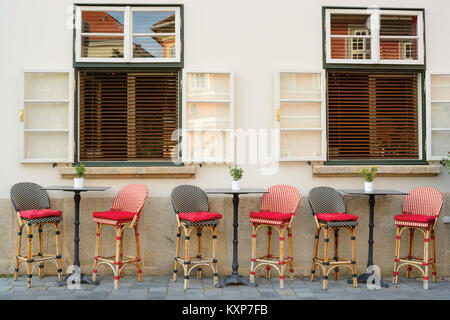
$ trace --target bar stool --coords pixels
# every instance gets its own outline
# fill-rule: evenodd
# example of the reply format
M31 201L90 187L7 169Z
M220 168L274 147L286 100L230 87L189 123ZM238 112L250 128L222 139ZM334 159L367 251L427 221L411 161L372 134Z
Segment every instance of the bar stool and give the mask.
M269 188L267 193L262 196L259 212L250 212L250 221L252 224L252 253L250 271L250 281L254 283L257 269L266 264L266 278L270 278L270 270L272 266L279 272L280 278L280 288L284 288L284 272L286 263L290 264L290 278L292 282L294 269L292 241L292 222L300 201L301 195L297 188L287 185L276 185ZM267 227L267 246L266 255L261 257L257 258L256 254L257 238L257 231L263 227ZM279 256L273 256L271 251L272 249L272 230L276 230L279 235ZM284 243L286 230L288 233L289 257L284 257Z
M328 287L328 275L334 268L334 279L338 280L339 267L342 266L348 267L352 273L353 287L357 288L356 257L356 242L355 229L358 224L358 216L347 214L344 199L338 190L325 186L320 186L310 190L308 197L316 227L314 245L313 257L311 275L311 282L314 281L316 266L318 265L322 268L323 280L323 285L322 287L325 291ZM342 227L350 231L351 239L351 247L352 255L351 260L339 258L339 232ZM318 258L318 247L320 232L324 231L324 253L323 258ZM334 231L334 256L331 260L329 254L329 240L330 236Z
M30 182L21 182L12 186L10 190L10 196L17 215L18 223L17 253L15 263L14 280L17 280L20 262L25 262L27 270L27 287L30 288L32 281L32 274L35 267L39 265L39 274L40 278L44 277L44 262L52 262L57 266L58 280L62 282L62 270L60 236L60 223L63 219L61 211L50 208L50 202L48 194L40 185ZM56 254L48 254L44 253L43 235L43 226L50 223L55 228L56 242ZM27 252L26 256L21 256L21 247L22 233L24 226L27 231ZM33 229L38 227L38 253L33 255L32 251Z
M177 222L177 231L176 254L174 261L173 281L177 281L177 273L179 264L183 266L184 274L184 290L188 289L189 285L189 274L193 269L197 268L197 277L201 278L201 265L209 266L213 270L214 284L218 283L217 259L216 255L217 249L217 227L223 215L216 213L211 213L209 206L207 194L201 188L191 185L180 185L173 189L171 195L171 199ZM202 229L206 227L210 229L212 233L212 257L203 257L201 250ZM197 253L195 257L189 255L190 245L190 235L193 230L197 230ZM184 235L184 256L180 256L181 232L183 231Z
M92 276L92 280L96 282L97 269L99 265L104 264L108 265L113 269L114 275L114 288L119 289L119 281L124 269L129 264L136 264L139 282L142 282L142 273L140 253L139 235L138 224L142 208L148 196L148 188L143 184L129 184L121 189L116 196L109 211L101 212L93 212L93 222L97 223L94 263ZM99 256L100 236L101 231L106 224L114 228L116 235L116 240L115 255L111 256ZM136 244L136 256L125 256L125 260L123 260L123 240L124 232L126 227L134 229Z
M394 217L396 227L396 239L394 265L393 280L394 285L398 282L399 268L407 264L407 278L411 277L412 267L416 267L423 274L423 288L428 290L428 283L429 265L431 262L432 272L432 278L433 282L437 282L436 271L435 232L437 221L443 205L443 197L440 191L431 187L420 187L411 190L404 200L402 214ZM424 253L423 257L415 257L413 254L413 248L414 232L417 230L424 234ZM409 229L408 256L400 258L400 245L402 233ZM429 258L429 244L431 238L431 258Z

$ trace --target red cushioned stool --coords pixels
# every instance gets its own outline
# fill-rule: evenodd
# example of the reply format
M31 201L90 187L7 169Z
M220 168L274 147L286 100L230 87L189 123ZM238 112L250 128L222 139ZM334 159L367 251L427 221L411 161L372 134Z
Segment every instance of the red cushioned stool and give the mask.
M394 217L395 224L397 227L393 279L394 284L398 283L399 268L405 265L407 266L407 278L411 277L412 267L416 267L423 274L423 285L424 289L428 289L428 282L429 264L431 264L432 270L432 281L437 282L436 271L435 233L436 224L443 205L443 197L440 191L431 187L421 187L411 190L405 198L403 205L402 214ZM424 253L423 257L414 257L413 250L414 233L417 229L424 234ZM400 258L400 249L401 235L405 230L409 230L408 256ZM431 238L431 258L429 258L429 246Z
M93 220L97 225L95 253L92 280L96 281L97 269L100 264L108 264L114 271L114 288L119 289L119 281L125 267L129 264L137 265L139 282L142 282L142 274L140 252L138 224L142 208L148 196L148 188L143 184L129 184L120 190L114 200L110 210L103 212L93 212ZM115 255L111 256L99 256L100 237L100 233L105 225L112 226L116 233L116 244ZM124 232L126 227L134 229L136 244L136 256L123 256L123 242Z
M253 225L252 232L252 252L250 272L250 281L254 284L256 272L258 268L264 265L266 266L266 278L270 278L270 272L272 266L279 272L280 278L280 288L284 288L284 275L285 265L289 263L290 269L290 277L292 282L294 269L292 242L292 230L291 228L293 219L299 204L301 195L297 188L287 185L276 185L269 188L267 193L263 195L260 206L260 212L250 212L250 221ZM267 246L266 255L258 258L256 254L257 238L257 231L263 227L267 227ZM279 256L272 256L272 230L276 230L279 234ZM284 257L284 243L286 230L288 233L289 257Z

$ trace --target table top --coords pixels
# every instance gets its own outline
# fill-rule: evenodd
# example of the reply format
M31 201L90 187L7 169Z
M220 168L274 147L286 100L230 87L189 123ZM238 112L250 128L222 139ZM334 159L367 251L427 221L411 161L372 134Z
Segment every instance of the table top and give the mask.
M267 189L263 188L242 188L239 190L233 190L230 188L212 188L210 189L206 189L205 192L209 194L247 194L264 193L268 193Z
M47 190L66 191L79 192L98 191L105 191L111 188L108 186L92 187L86 186L82 188L76 188L72 186L50 186L48 187L44 187L43 189Z
M406 195L409 193L396 190L388 189L382 190L384 189L374 190L372 191L374 192L367 192L363 189L339 189L342 193L349 194L354 194L373 195Z

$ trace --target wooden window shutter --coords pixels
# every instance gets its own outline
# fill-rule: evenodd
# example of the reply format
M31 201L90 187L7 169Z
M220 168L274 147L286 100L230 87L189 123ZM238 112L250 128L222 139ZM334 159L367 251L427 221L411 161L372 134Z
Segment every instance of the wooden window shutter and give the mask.
M173 131L178 128L178 72L101 72L81 71L79 75L80 91L80 161L171 161L178 141L171 139Z
M419 159L419 111L418 91L419 77L417 73L400 73L394 74L373 72L369 73L359 72L328 72L328 147L330 160L373 159Z

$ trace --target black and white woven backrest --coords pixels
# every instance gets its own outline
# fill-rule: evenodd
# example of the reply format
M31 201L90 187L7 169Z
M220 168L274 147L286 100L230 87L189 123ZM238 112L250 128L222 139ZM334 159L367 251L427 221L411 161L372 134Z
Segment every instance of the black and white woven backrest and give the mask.
M190 185L181 185L174 188L171 193L171 199L174 210L176 214L180 213L191 212L209 212L208 198L205 192L200 188L196 186Z
M17 211L33 210L46 209L50 208L50 202L48 194L41 186L35 183L29 182L21 182L12 186L10 190L10 196L15 209Z
M325 186L316 187L311 189L308 195L308 199L314 216L317 213L346 213L346 208L345 204L344 199L340 192L333 188Z

